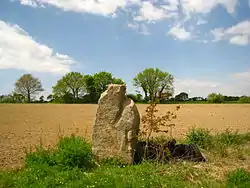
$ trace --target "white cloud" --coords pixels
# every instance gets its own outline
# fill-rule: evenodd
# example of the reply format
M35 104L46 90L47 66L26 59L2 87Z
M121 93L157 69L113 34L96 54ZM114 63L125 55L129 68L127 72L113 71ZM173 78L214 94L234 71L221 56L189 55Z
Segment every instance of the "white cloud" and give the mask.
M127 26L133 30L134 30L139 33L143 35L150 35L148 28L146 24L142 23L138 24L140 23L129 23Z
M250 70L247 70L249 71L235 73L233 74L232 75L233 78L243 80L241 81L249 82L250 85Z
M94 14L106 16L116 16L117 9L125 9L133 5L139 6L139 13L135 16L134 20L141 21L150 21L161 20L165 18L171 18L177 16L176 9L177 11L178 0L169 0L161 7L157 7L153 5L151 1L133 0L18 0L21 4L34 7L51 5L55 7L59 8L65 11L69 11Z
M179 0L166 0L164 1L168 4L164 5L161 6L161 7L168 11L176 11L180 8L177 7L181 4L179 4Z
M237 5L237 0L206 0L208 1L202 0L180 0L181 3L185 12L189 14L190 13L208 13L217 6L221 5L222 6L227 9L228 13L234 13L236 5Z
M172 27L167 34L172 36L180 40L190 40L192 37L191 33L185 30L185 28L183 28L175 26L176 27Z
M196 79L177 79L175 85L175 94L177 94L181 92L188 92L189 96L191 97L198 96L205 97L210 93L215 92L219 89L217 89L221 84L220 82L216 82L200 80Z
M75 63L73 59L66 55L54 52L53 49L43 44L37 42L30 36L23 29L16 25L11 25L0 20L0 69L16 69L35 72L48 72L58 74L63 74L70 71L70 64Z
M233 44L245 46L246 45L250 42L249 39L250 38L246 35L238 35L236 36L235 36L230 39L230 43Z
M140 27L138 26L140 25L136 24L129 23L127 26L132 29L136 30Z
M149 23L153 23L157 21L168 20L171 26L178 25L178 28L174 27L169 33L181 40L188 40L193 38L190 32L188 32L182 27L189 28L187 25L194 25L194 29L197 30L197 25L207 24L206 15L216 8L221 7L225 8L229 14L233 14L235 12L238 0L163 0L15 0L20 2L21 4L33 7L44 7L53 6L62 10L83 13L87 13L105 16L110 16L113 18L117 17L122 14L124 16L129 20L132 16L133 22ZM218 41L226 38L230 43L240 45L245 45L242 38L246 39L249 34L233 33L249 25L241 25L243 26L238 25L237 28L231 28L230 33L225 33L225 29L221 28L223 32L219 32L220 30L214 31L215 41ZM140 26L144 31L140 31L145 34L149 34L146 25ZM245 35L236 39L234 38L239 35ZM195 24L189 23L193 21L197 22ZM250 32L249 28L246 32Z
M219 79L214 81L205 80L196 78L197 79L177 79L175 83L174 82L175 88L175 94L177 94L181 92L186 92L188 93L190 97L198 96L205 97L210 93L221 93L224 95L239 96L246 95L250 96L250 70L246 70L248 71L242 72L234 73Z
M150 18L155 17L157 18L163 15L162 10L158 9L152 5L151 1L133 0L19 0L21 4L35 7L39 5L39 6L44 5L51 5L64 10L67 11L81 12L85 12L97 14L104 15L114 14L118 8L124 8L130 5L141 5L142 7L141 12L145 14L145 18L150 16ZM187 13L193 12L198 13L207 13L217 6L220 5L227 9L228 13L233 13L237 4L237 0L211 0L207 1L201 0L165 0L161 2L162 6L161 7L168 11L177 11L179 6L181 6L183 10ZM152 10L154 15L151 14ZM157 3L157 1L152 1Z
M216 28L212 30L211 33L213 34L214 38L214 42L216 42L222 40L224 36L224 29L222 28Z
M47 5L51 5L61 9L65 11L82 12L90 13L95 14L106 16L115 14L118 8L123 8L127 5L132 4L136 4L140 3L140 0L89 0L18 0L20 1L20 3L31 6L33 2L33 4L37 4L45 6Z
M199 18L196 25L202 25L207 23L207 21L202 18Z
M225 33L228 34L237 34L250 35L250 21L248 20L240 22L234 26L232 26L232 27L225 30Z
M170 12L166 11L165 12L163 8L158 8L154 6L154 5L149 2L145 1L146 2L143 2L141 7L140 9L139 16L136 16L134 19L134 20L139 21L152 21L161 20L165 18L170 18L176 15L176 13L174 12Z
M242 45L246 45L250 44L250 39L249 41L250 35L250 21L248 20L240 22L239 23L229 28L217 28L211 31L215 38L214 42L215 41L226 40L230 42L231 44Z
M20 3L23 5L32 6L30 7L37 8L38 6L38 5L35 1L31 0L20 0Z

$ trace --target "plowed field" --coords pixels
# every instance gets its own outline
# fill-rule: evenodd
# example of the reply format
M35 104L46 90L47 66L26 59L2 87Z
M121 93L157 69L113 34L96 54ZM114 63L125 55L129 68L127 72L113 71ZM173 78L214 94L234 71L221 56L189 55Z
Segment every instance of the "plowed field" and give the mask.
M57 142L59 133L64 135L78 132L77 134L85 137L91 140L92 126L94 122L97 105L82 105L38 104L6 105L4 104L0 106L0 168L6 168L17 167L23 164L23 160L26 151L33 150L35 146L41 143L47 146L52 146ZM184 135L190 127L194 126L201 127L210 128L216 131L220 131L229 127L233 129L239 129L239 131L250 131L250 105L226 104L215 105L203 104L189 104L185 105L180 105L181 109L178 113L178 118L176 121L176 127L173 132L176 137L180 137ZM158 105L159 113L162 114L170 109L174 109L176 105ZM145 112L146 105L137 105L141 114Z

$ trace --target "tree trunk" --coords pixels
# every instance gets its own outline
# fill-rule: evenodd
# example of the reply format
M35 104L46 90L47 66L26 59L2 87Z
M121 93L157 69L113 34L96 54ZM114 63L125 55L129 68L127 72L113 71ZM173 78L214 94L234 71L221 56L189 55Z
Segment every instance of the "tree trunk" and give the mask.
M145 94L145 98L143 99L148 100L148 95L147 90L143 88L144 94Z
M28 96L27 94L28 102L29 104L31 102L31 98L30 91L28 91Z
M73 100L75 104L76 98L76 93L74 89L72 89L73 95Z

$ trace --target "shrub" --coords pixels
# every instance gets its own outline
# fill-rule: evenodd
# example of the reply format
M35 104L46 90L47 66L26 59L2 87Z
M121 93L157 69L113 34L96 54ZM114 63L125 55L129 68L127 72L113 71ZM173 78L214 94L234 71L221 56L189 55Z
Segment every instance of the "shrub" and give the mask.
M228 186L226 187L236 187L241 188L250 187L250 172L249 172L242 168L238 169L237 169L231 172L227 175L227 184Z
M50 166L52 166L56 164L55 158L54 156L54 152L51 150L47 150L45 149L41 146L39 146L35 152L27 153L25 160L25 166L27 167L31 167L42 164L46 164Z
M36 150L38 151L31 153L27 154L25 162L27 167L31 167L37 165L45 164L49 166L53 166L57 165L63 167L69 168L73 168L78 167L86 170L87 169L92 168L94 165L94 160L92 152L91 145L85 141L82 137L72 135L69 137L61 137L55 149L46 150L41 146Z
M237 101L240 103L250 103L250 96L244 96L240 97L241 98Z
M11 173L9 172L4 173L0 172L0 188L8 188L13 187L14 183L13 182L13 178Z
M90 144L85 141L82 137L71 135L73 136L67 137L62 137L57 145L57 150L55 155L56 161L57 164L60 165L70 167L77 167L87 169L93 167L94 162L93 157L91 146Z
M207 100L209 103L223 103L224 101L224 96L221 94L212 93L208 95Z
M236 145L242 144L247 141L245 137L245 134L239 134L238 131L233 131L229 129L225 129L227 130L219 134L217 134L217 143L223 144L227 146Z
M169 128L170 132L170 136L172 137L172 128L176 125L173 123L171 123L171 121L177 118L176 112L180 109L180 106L176 106L176 110L174 111L167 111L165 115L161 116L156 116L157 111L158 113L157 104L155 103L150 103L150 104L146 109L146 114L142 116L141 120L142 122L142 129L140 133L141 134L140 136L148 142L151 137L152 133L164 132L166 133L169 131L165 131L161 130L162 127Z
M190 129L186 136L187 140L188 143L192 143L196 144L200 147L204 149L208 149L212 147L213 141L213 137L208 129L200 128L193 128L191 129Z

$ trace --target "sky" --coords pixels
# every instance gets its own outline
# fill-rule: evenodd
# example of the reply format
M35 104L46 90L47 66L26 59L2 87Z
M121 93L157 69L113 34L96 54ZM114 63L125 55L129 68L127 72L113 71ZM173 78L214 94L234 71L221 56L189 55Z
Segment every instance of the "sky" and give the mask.
M250 95L250 0L120 0L0 0L0 94L8 94L13 90L15 81L24 73L31 73L42 81L45 96L52 92L52 86L56 84L56 81L68 72L75 71L85 74L92 74L102 71L109 71L116 77L123 79L127 84L127 93L134 93L136 89L132 82L137 73L147 68L158 68L171 74L175 77L175 94L185 91L191 96L201 96L205 97L210 93L214 92L226 95Z

